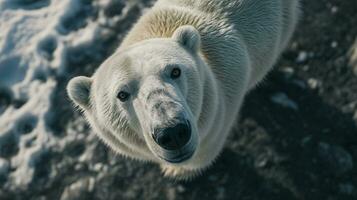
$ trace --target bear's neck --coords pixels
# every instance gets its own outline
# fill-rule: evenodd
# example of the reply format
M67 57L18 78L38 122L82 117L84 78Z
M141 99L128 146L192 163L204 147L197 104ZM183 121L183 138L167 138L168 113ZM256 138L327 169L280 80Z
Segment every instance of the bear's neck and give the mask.
M139 42L144 40L156 38L168 38L172 36L175 30L181 26L186 25L191 25L200 30L203 25L203 17L190 11L185 10L179 7L169 7L157 9L154 8L142 17L140 19L134 26L130 32L125 38L119 48L122 49Z

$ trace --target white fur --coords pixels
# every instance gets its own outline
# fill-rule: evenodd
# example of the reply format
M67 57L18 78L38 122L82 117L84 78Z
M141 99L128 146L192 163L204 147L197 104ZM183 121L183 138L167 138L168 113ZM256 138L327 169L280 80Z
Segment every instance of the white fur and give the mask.
M89 122L103 141L120 154L141 160L149 160L161 164L166 175L182 178L190 177L211 164L220 152L237 116L245 94L261 80L272 67L289 40L296 25L299 12L297 0L159 0L149 12L142 16L129 33L117 51L101 65L91 78L82 77L71 80L68 87L69 96L84 112ZM196 151L192 158L180 164L168 163L158 157L160 150L150 136L150 127L165 126L171 123L182 112L192 123L194 139L196 143ZM167 78L172 66L179 66L183 72L182 78L174 81ZM165 112L157 114L150 111L156 102L171 102L163 107ZM124 90L131 94L129 102L120 102L116 97L117 93ZM148 99L151 93L155 93L154 100Z

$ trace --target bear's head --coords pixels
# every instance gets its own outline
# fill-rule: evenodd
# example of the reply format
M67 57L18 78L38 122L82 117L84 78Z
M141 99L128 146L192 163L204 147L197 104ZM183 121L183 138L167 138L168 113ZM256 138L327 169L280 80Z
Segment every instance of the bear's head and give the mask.
M200 54L200 34L193 26L180 26L170 38L160 38L144 40L126 48L119 50L102 64L92 77L75 77L69 83L67 88L69 96L73 102L83 110L92 126L100 127L100 130L108 132L113 138L118 138L133 152L150 154L145 158L168 164L182 165L189 163L194 156L201 140L198 130L198 123L202 105L205 76L204 68L207 67Z

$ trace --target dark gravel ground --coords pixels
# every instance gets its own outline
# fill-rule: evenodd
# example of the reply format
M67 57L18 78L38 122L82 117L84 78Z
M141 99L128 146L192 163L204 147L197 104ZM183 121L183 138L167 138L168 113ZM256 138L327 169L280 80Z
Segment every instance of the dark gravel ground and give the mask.
M228 140L226 147L215 164L196 179L186 182L180 182L164 178L156 165L127 160L115 155L95 138L83 143L74 144L66 152L50 152L44 157L37 173L38 177L29 189L0 190L0 199L158 199L195 199L288 200L347 200L357 199L357 78L349 61L349 52L357 36L357 0L326 0L314 1L302 0L303 14L295 35L290 45L266 80L247 96L235 129ZM61 105L53 108L64 126L53 125L60 136L68 134L64 127L70 126L71 120L79 117L79 113L73 111L71 107L63 107L62 105L70 105L63 90L69 78L63 78L62 85L58 85L58 97L54 104ZM101 41L103 46L102 55L109 55L121 39L124 33L139 16L140 10L134 7L130 15L113 30L117 36ZM80 74L91 74L102 59L94 60L90 56L82 55L81 59L69 62L83 67L67 72L74 76ZM93 148L93 153L86 162L77 162L85 148ZM108 16L115 15L116 11L108 10ZM59 172L54 176L50 175L55 168ZM86 133L90 139L94 133Z

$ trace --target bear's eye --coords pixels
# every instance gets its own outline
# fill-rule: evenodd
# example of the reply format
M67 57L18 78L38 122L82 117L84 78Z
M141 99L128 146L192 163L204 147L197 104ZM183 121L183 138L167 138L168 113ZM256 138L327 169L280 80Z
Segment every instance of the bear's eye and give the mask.
M117 96L118 99L123 102L127 101L129 99L130 95L128 92L120 91Z
M173 68L171 72L171 77L172 79L176 79L180 77L181 75L181 70L180 69L176 67L177 68Z

